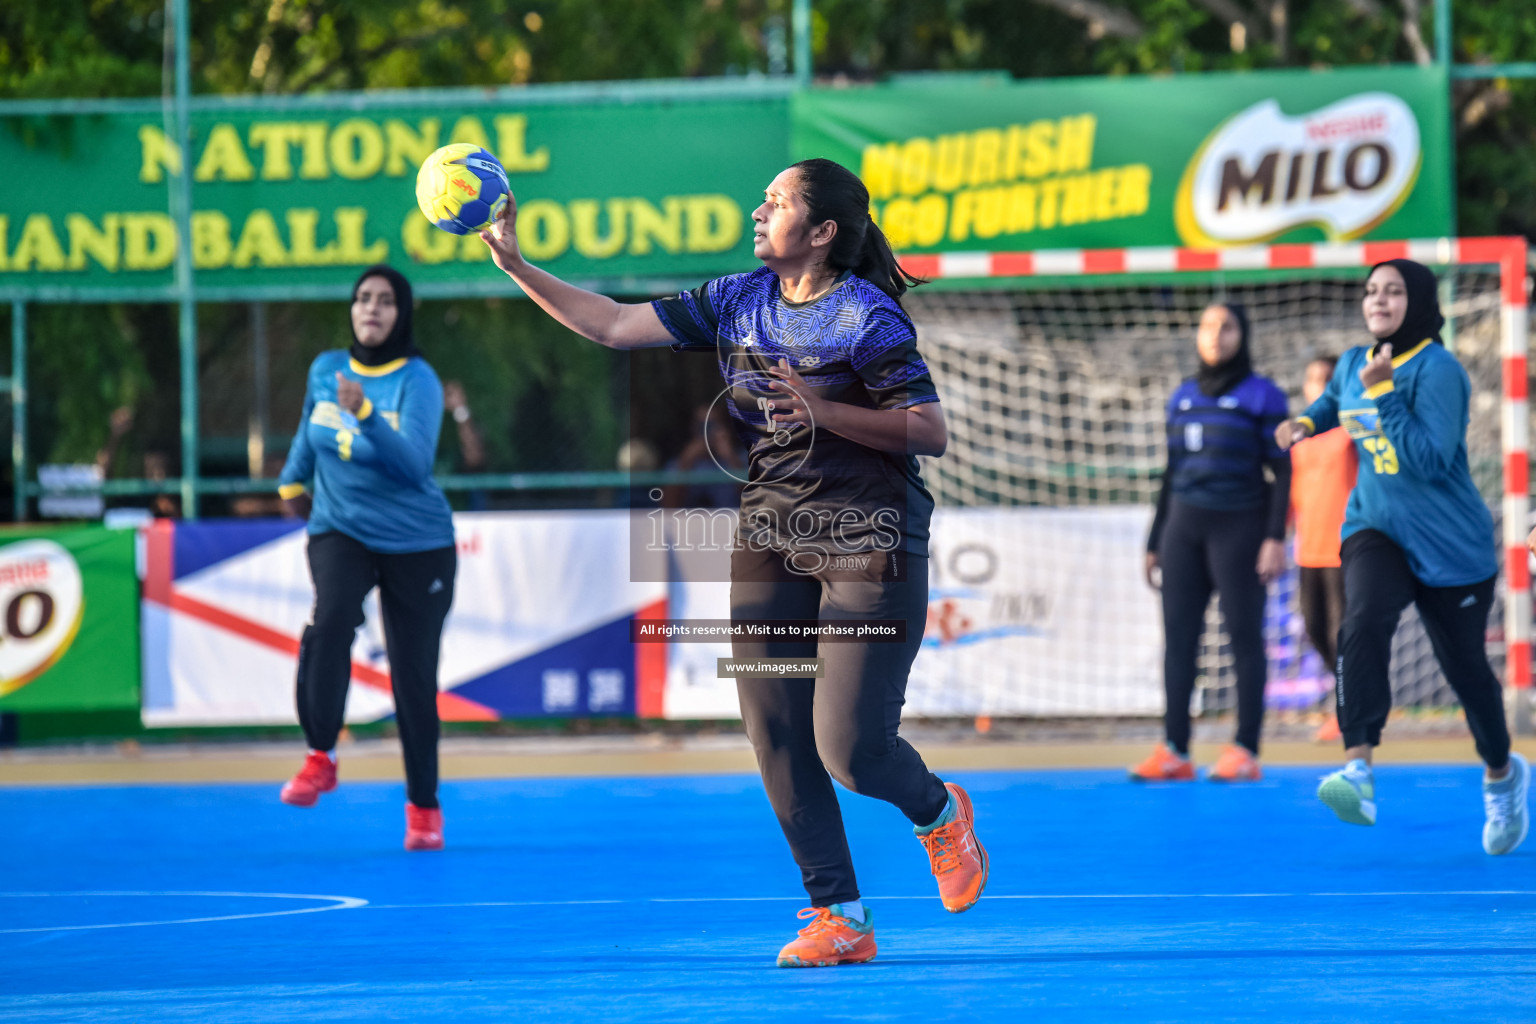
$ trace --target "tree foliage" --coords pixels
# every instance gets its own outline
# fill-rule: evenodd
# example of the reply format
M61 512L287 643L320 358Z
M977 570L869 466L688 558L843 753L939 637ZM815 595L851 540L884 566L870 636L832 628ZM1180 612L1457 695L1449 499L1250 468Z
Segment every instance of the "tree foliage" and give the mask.
M305 0L197 0L192 5L192 83L196 92L284 94L339 89L509 85L596 80L759 74L785 71L791 0ZM897 72L1003 70L1019 77L1146 74L1430 61L1434 0L814 0L813 33L818 77L869 80ZM419 322L444 377L464 377L498 469L607 468L627 428L605 410L622 405L591 401L593 379L614 379L611 353L591 351L521 303L425 303ZM140 413L125 473L141 449L177 450L173 317L160 307L76 308L36 313L34 350L40 448L45 459L89 459L104 436L109 409L124 402L159 411ZM0 4L0 98L159 95L166 86L166 4L161 0L47 0ZM1458 224L1462 234L1531 233L1536 227L1536 81L1457 82L1453 92L1458 158ZM1536 60L1536 7L1527 0L1463 0L1456 5L1455 60L1469 64ZM309 356L345 339L345 322L333 306L295 305L274 309L274 429L283 431ZM204 373L245 348L246 312L236 308L203 313ZM238 433L244 405L216 399L205 403L205 430Z

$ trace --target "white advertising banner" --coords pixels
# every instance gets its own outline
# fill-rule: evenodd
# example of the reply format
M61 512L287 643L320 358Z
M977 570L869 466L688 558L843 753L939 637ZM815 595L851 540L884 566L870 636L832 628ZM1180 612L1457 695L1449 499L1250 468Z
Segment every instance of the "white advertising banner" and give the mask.
M454 602L442 645L440 712L445 720L598 715L714 719L739 716L735 680L717 678L717 659L732 655L727 643L632 642L634 619L728 619L730 586L721 580L721 558L676 546L648 568L634 562L630 513L621 510L462 514L455 517L460 560ZM908 684L906 713L917 716L1157 714L1161 709L1161 635L1156 597L1140 577L1150 508L1109 507L1082 509L941 509L933 516L927 629ZM143 617L144 722L151 726L293 724L295 662L312 603L303 529L291 522L159 522L146 530ZM354 641L348 721L375 721L393 713L387 657L375 593L365 601L366 622Z
M446 721L538 716L633 715L647 664L630 641L630 618L664 614L665 583L630 582L629 516L623 510L456 514L458 558L455 598L442 641L439 711ZM299 646L313 601L301 524L269 521L159 522L146 530L143 617L144 722L151 726L242 724L295 724L294 677ZM347 716L352 722L377 720L394 713L377 591L364 601L366 620L354 641Z
M906 713L910 716L1020 715L1025 716L1153 715L1162 711L1160 611L1156 595L1141 578L1151 509L1140 505L1070 509L1022 508L936 510L931 524L929 605L925 637L908 682ZM731 656L729 644L676 643L668 651L664 712L668 719L739 717L735 681L716 678L717 658ZM671 585L668 615L674 619L728 619L729 584L680 578Z

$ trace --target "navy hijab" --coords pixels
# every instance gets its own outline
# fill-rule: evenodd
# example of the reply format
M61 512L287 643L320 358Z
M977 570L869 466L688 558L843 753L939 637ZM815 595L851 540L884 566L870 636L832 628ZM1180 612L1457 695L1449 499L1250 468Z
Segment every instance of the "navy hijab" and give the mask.
M1212 303L1227 309L1238 326L1240 333L1239 346L1232 356L1223 362L1215 365L1208 364L1202 359L1195 379L1202 394L1209 397L1215 397L1226 393L1253 374L1253 368L1249 349L1250 329L1249 319L1245 307L1235 302Z

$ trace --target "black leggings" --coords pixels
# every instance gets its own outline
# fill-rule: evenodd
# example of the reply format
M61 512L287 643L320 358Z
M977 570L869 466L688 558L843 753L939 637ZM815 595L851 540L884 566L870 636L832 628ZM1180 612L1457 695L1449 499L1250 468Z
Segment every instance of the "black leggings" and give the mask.
M737 681L742 717L757 758L764 784L814 907L859 899L859 891L832 779L852 791L891 802L919 827L936 821L948 802L947 790L898 731L909 669L920 645L926 618L928 558L893 552L904 581L880 582L881 573L801 575L785 565L780 555L737 548L732 557L731 619L825 620L903 619L908 625L904 643L776 642L733 639L733 655L738 659L769 657L819 657L825 660L822 678L745 678ZM872 561L882 566L888 556L877 552Z
M1479 756L1495 771L1508 764L1510 745L1501 686L1486 658L1486 629L1497 577L1464 586L1430 588L1415 577L1402 550L1385 533L1365 529L1346 538L1341 548L1346 596L1346 611L1339 642L1338 718L1345 748L1378 744L1391 707L1390 663L1392 639L1406 605L1415 603L1439 665L1462 704Z
M439 717L437 712L438 666L442 628L453 599L457 550L452 546L421 552L392 554L375 552L343 533L329 532L310 536L307 552L316 597L311 624L304 630L299 653L296 686L297 713L309 747L327 752L335 747L342 726L351 671L351 652L357 628L364 622L363 599L377 585L379 589L398 730L402 744L409 800L421 808L437 807Z
M1160 539L1159 557L1165 640L1164 678L1166 699L1165 734L1169 745L1187 756L1191 730L1190 703L1198 672L1197 660L1208 605L1213 589L1219 594L1221 612L1234 654L1238 703L1237 742L1257 754L1263 718L1267 663L1262 630L1266 590L1257 573L1257 558L1266 531L1265 510L1218 511L1191 505L1173 498Z
M1298 603L1308 637L1330 674L1337 673L1338 637L1345 611L1343 572L1340 567L1313 567L1303 566L1299 568L1298 591Z

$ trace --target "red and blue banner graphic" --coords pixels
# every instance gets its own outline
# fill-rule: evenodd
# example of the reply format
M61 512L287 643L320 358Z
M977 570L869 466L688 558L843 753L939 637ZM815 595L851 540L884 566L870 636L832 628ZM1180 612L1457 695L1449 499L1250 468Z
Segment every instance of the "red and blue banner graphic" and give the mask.
M665 646L630 644L630 619L666 617L666 584L630 581L628 515L621 511L467 514L455 516L459 563L454 604L444 631L440 672L439 714L449 722L534 717L634 716L659 702L665 668ZM294 520L174 522L160 519L145 530L143 573L143 719L148 726L294 724L294 675L300 638L311 614L313 593L305 556L306 534ZM387 651L375 592L365 602L366 620L354 643L347 721L365 723L393 714Z

